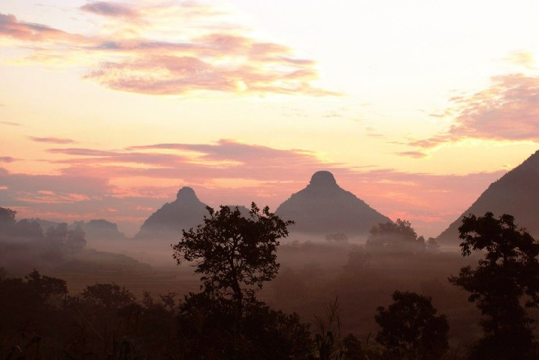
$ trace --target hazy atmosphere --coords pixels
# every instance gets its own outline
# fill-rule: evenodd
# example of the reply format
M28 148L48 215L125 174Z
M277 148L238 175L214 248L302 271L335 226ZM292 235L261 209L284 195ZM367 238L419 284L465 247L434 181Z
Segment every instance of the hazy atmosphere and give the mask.
M539 3L535 1L367 1L345 0L275 1L231 0L216 1L146 0L1 0L0 13L0 299L0 358L192 358L445 359L478 358L538 358L535 324L539 302L539 41ZM411 341L397 325L399 307L412 304L420 311Z

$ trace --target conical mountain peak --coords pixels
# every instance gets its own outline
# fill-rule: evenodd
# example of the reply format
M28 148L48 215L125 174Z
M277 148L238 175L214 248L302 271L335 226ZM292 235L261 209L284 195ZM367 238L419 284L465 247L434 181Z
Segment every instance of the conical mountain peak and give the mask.
M181 234L182 230L191 228L203 223L204 216L207 215L206 205L199 200L194 190L189 187L183 187L178 192L175 201L165 204L150 216L143 224L136 238L176 238Z
M319 171L315 173L314 173L310 181L309 186L320 187L330 187L337 186L337 183L332 173L328 171Z
M353 194L341 188L337 183L333 174L327 171L319 171L313 175L307 187L294 194L279 206L276 213L284 219L288 219L296 221L291 231L313 234L345 233L351 236L361 236L367 234L374 225L390 221L387 217L379 213Z
M197 201L199 200L194 190L190 187L183 187L178 191L177 196L176 200L180 201Z

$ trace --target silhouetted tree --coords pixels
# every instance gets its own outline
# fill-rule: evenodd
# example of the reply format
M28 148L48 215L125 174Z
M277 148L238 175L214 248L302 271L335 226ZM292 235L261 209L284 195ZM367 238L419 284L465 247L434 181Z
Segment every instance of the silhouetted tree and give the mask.
M77 225L74 230L69 230L65 242L65 247L67 252L73 254L78 253L84 249L87 243L85 237L85 233L79 225Z
M17 212L8 208L4 208L0 207L0 226L5 225L14 225L16 221L15 220L16 214Z
M46 243L53 250L59 253L77 253L83 250L87 243L84 232L78 224L74 230L69 230L67 223L61 223L55 227L51 227L47 230L45 238Z
M195 273L201 274L205 292L220 297L231 297L241 309L244 298L253 296L255 291L261 289L263 282L271 280L276 277L279 265L276 260L276 251L280 239L288 235L287 226L294 223L290 221L284 221L276 215L270 212L268 206L261 211L253 202L248 219L243 216L238 208L232 209L227 206L222 206L218 212L208 206L209 217L204 217L204 225L200 225L196 229L184 230L182 239L179 243L173 246L174 251L173 255L179 265L183 261L196 261Z
M373 227L370 231L366 244L367 249L379 251L383 250L386 251L423 251L425 248L425 242L423 237L419 237L409 221L402 220L398 219L395 223L391 222L381 223Z
M20 237L29 240L41 240L43 236L43 231L39 223L25 219L19 221L14 225L13 230L13 236Z
M396 291L392 296L394 303L387 308L379 307L375 319L382 329L376 336L376 340L385 347L390 358L399 359L439 359L447 352L448 346L447 335L449 328L445 315L436 316L437 312L431 303L431 298L422 296L413 292L402 292Z
M197 294L190 294L181 305L178 320L178 331L181 348L185 353L184 357L188 359L304 359L310 358L312 351L312 343L308 325L301 323L298 314L286 314L280 311L273 310L263 303L252 299L244 303L241 319L241 327L237 327L237 308L234 300L220 297L216 298L205 292Z
M61 296L67 294L67 290L66 281L56 278L45 276L40 275L38 271L35 270L29 274L25 277L27 285L35 290L37 294L41 299L45 301L49 300L53 296Z
M460 245L463 256L468 256L474 251L484 251L485 255L474 270L469 266L461 269L458 277L453 276L448 279L451 283L471 293L468 301L475 302L486 318L480 321L486 335L474 346L471 354L472 358L500 358L504 359L527 358L531 356L534 341L530 325L532 320L527 317L525 309L519 300L525 295L525 307L539 307L539 264L537 260L539 253L539 243L527 232L517 227L513 216L505 214L497 219L490 212L481 217L473 215L463 218L459 236L463 241Z
M431 237L430 236L426 242L427 251L435 253L440 251L440 246L436 240L435 238Z
M334 234L330 234L326 235L326 241L330 242L334 242L340 244L347 244L348 242L348 237L346 234L342 233L338 233Z
M83 301L95 306L111 309L119 309L131 305L135 300L135 296L129 291L125 287L121 287L115 283L105 284L101 284L97 283L97 284L89 286L80 294Z

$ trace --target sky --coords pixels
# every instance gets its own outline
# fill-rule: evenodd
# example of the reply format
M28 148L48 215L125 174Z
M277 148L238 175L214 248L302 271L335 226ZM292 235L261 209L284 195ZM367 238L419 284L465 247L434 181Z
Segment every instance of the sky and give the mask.
M389 218L410 220L420 235L437 236L493 182L539 149L539 3L535 1L343 1L254 0L206 1L144 0L118 2L77 0L1 0L0 5L0 206L16 209L19 218L37 217L68 222L103 218L118 223L121 230L132 236L143 221L163 204L174 200L179 187L192 186L201 200L211 206L256 203L274 208L307 184L314 171L331 170L341 187L352 192Z

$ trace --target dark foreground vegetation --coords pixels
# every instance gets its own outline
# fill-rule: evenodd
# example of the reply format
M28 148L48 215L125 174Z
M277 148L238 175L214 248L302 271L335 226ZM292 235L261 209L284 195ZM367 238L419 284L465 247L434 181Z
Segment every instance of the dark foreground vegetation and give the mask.
M279 247L291 224L265 209L260 210L253 204L249 217L244 217L239 210L226 207L210 212L203 225L185 232L172 251L178 264L190 263L201 280L199 291L170 293L170 289L160 294L136 293L113 282L97 282L71 293L64 279L44 275L35 270L22 277L11 276L12 267L0 268L0 359L40 359L226 358L283 359L418 359L473 358L518 359L539 357L534 334L533 309L539 305L539 243L516 226L514 218L507 215L497 218L488 212L484 217L466 216L460 228L461 255L439 252L435 242L418 237L408 222L385 223L373 228L365 247L351 248L343 234L328 235L326 244L292 243ZM34 225L15 222L15 213L0 208L0 245L4 251L18 250L19 254L32 253L35 257L24 258L30 264L36 257L36 267L57 271L49 263L92 265L79 260L85 247L84 231L58 226L44 233ZM346 258L345 266L328 267L318 260L342 258ZM99 274L96 267L87 270Z

